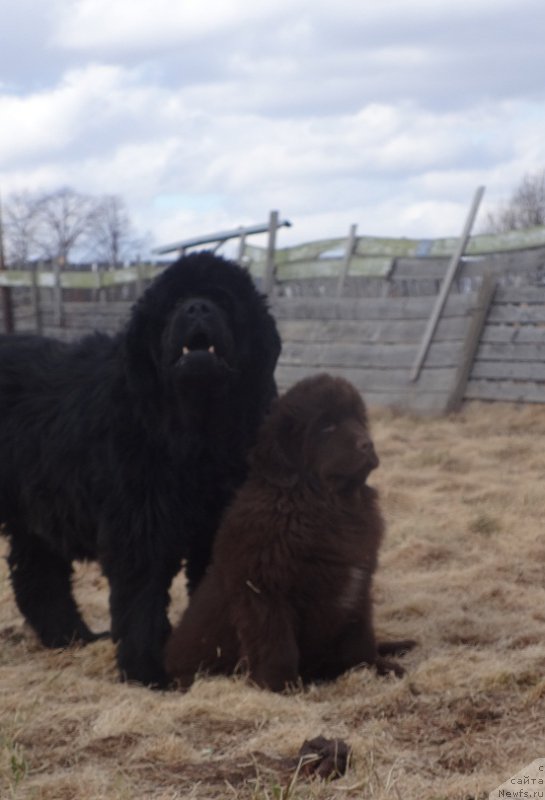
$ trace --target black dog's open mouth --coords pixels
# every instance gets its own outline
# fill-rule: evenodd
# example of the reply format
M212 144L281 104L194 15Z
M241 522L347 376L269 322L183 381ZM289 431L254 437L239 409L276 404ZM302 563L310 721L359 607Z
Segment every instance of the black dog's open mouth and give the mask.
M196 376L216 375L220 372L228 372L230 368L223 354L222 346L213 340L210 334L203 328L186 336L182 346L182 351L176 363L178 373Z
M216 351L216 345L205 331L201 331L188 337L183 345L181 360L193 354L208 354L215 358L219 357Z
M223 382L226 376L234 371L236 364L236 345L230 321L225 311L209 298L203 297L190 297L176 307L165 332L164 346L167 363L174 371L174 380L179 381L186 391L191 382L195 380L201 389L204 382Z

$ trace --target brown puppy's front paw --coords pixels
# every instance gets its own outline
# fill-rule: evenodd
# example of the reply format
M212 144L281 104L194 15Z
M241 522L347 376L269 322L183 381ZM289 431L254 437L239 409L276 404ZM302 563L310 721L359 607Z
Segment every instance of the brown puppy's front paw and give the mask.
M387 675L393 673L396 677L400 678L405 675L405 669L396 662L389 659L386 659L379 656L376 660L374 665L378 675Z
M378 642L377 647L378 656L383 656L396 655L400 656L404 655L418 645L417 640L407 639L397 640L386 642Z
M340 739L327 739L321 735L311 740L305 740L299 752L301 768L301 773L306 776L316 776L326 780L331 780L342 777L347 772L351 751L350 745Z

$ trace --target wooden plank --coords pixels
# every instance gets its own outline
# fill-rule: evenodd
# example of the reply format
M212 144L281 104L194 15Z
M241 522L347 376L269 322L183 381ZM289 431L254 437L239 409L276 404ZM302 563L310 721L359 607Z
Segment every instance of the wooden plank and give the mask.
M64 326L78 332L99 330L110 331L118 331L123 325L126 319L119 317L111 316L107 314L102 314L98 311L95 313L90 313L83 315L79 315L76 313L68 313L64 315ZM24 324L26 329L32 329L36 330L35 314L29 314L27 308L21 313L17 315L17 330ZM43 329L58 328L56 317L51 308L44 312L42 308L41 313L41 322Z
M334 299L330 298L315 298L311 300L303 298L276 298L271 307L273 312L278 319L363 320L395 320L428 319L435 299L433 296L420 297L353 298ZM444 310L444 317L468 316L472 296L456 294L449 297Z
M459 241L455 237L427 240L363 236L358 238L355 255L397 258L417 258L425 252L427 258L450 258L456 250ZM482 234L473 236L469 239L466 250L467 254L472 256L489 255L493 256L532 250L545 247L545 227L538 227L523 231L513 231L502 234ZM276 259L278 265L303 260L310 261L317 260L323 253L344 247L343 237L305 243L277 250ZM251 259L256 262L265 260L265 249L249 245L246 252Z
M101 305L96 302L79 302L69 301L65 303L65 309L67 313L79 314L92 313L98 309L103 313L113 316L121 314L127 314L133 306L132 301L110 301L105 306Z
M277 280L276 297L337 297L338 273L334 276L323 276L297 279ZM370 275L356 275L353 270L354 262L351 262L350 272L344 284L344 295L352 298L359 297L375 297L386 296L390 284L381 277Z
M407 388L396 395L378 392L361 390L369 408L389 408L399 413L408 413L426 416L440 416L444 414L444 393L420 390L419 392L414 392L411 388Z
M11 288L7 286L3 286L0 288L3 323L5 333L9 334L13 333L15 329L14 306ZM7 273L6 267L4 245L4 230L1 201L0 197L0 276Z
M387 345L379 343L364 345L340 342L322 343L302 343L284 342L280 359L283 364L296 366L307 365L318 368L341 367L346 368L353 367L357 368L374 367L387 371L394 368L405 369L405 380L409 382L409 372L416 348L412 345L400 344L391 344ZM434 343L430 350L427 364L431 367L457 367L462 353L463 341Z
M353 223L350 227L344 256L340 271L336 292L336 295L339 299L342 295L344 286L350 267L350 263L354 250L356 242L356 237L357 225Z
M111 321L122 320L128 317L130 309L129 304L121 311L118 306L117 310L111 309L108 303L101 305L97 303L95 307L91 308L83 308L79 311L76 304L72 303L70 304L65 304L65 316L67 320L75 323L79 321L86 322L90 319L100 316ZM41 304L41 308L44 318L54 319L55 309L51 304ZM26 313L30 313L31 306L22 307Z
M484 278L478 293L475 306L462 349L461 359L455 375L453 388L446 402L445 411L450 412L459 410L463 400L464 394L478 348L481 335L496 288L496 279L487 274Z
M481 400L507 402L534 403L545 403L545 383L505 381L477 380L471 379L468 383L465 398L468 400Z
M361 368L355 365L348 366L300 364L285 363L281 358L276 372L285 380L291 376L316 374L324 372L343 376L359 385L378 391L395 393L413 386L408 380L408 370L394 368L384 369L369 367ZM453 368L442 368L434 369L426 368L422 374L422 383L419 382L419 388L443 394L443 406L445 397L445 385L449 385L453 374Z
M486 324L481 337L481 343L518 343L522 344L539 343L543 343L545 336L545 327L536 325L523 325L519 326L511 325L504 325Z
M271 296L273 290L275 278L275 261L276 239L279 217L279 212L275 210L270 212L269 221L268 243L267 244L265 274L263 284L263 291L267 296Z
M516 324L545 324L545 306L536 305L506 304L493 304L489 316L488 322L499 324L503 323Z
M444 308L462 256L466 248L485 188L481 186L477 189L457 247L452 257L443 281L427 326L411 372L411 380L416 381L424 362L433 338L434 333Z
M238 263L242 265L245 256L246 240L246 234L243 228L241 231L239 242L236 259Z
M545 381L545 361L514 361L477 361L474 365L471 375L471 379L504 380L515 380L532 381L536 382Z
M445 396L441 380L437 381L437 391L433 383L428 390L409 384L382 389L376 384L362 370L338 370L332 369L327 372L333 375L338 375L350 381L362 394L366 403L370 407L387 407L407 412L408 411L427 414L441 414L444 408ZM292 368L279 366L274 374L281 392L286 390L295 383L304 378L324 371L311 368Z
M442 280L445 275L449 261L448 257L435 258L429 257L397 258L390 277L393 280Z
M525 343L499 343L481 344L478 349L476 359L485 361L489 360L504 361L529 361L533 362L545 360L545 335L543 339L540 343L523 344Z
M509 286L505 287L499 285L494 298L494 305L507 303L510 304L540 304L545 306L545 286L525 286L513 287Z
M32 277L31 296L32 309L35 325L35 330L39 335L42 331L42 316L40 304L39 275L39 265L31 272Z
M123 323L128 317L128 311L123 314L110 312L106 303L102 308L98 308L94 310L89 310L81 314L74 310L66 311L65 316L67 323L72 324L82 323L87 324L89 320L95 319L98 317L115 324L116 322Z
M512 251L517 251L530 248L545 246L545 227L540 226L534 228L518 231L510 231L506 233L494 234L483 234L472 237L468 249L468 253L473 254L494 253Z
M310 260L290 261L286 263L276 263L276 273L277 281L281 283L286 281L299 280L308 280L314 278L334 278L337 283L344 259L340 254L338 257L326 257ZM353 254L350 263L350 276L385 278L391 269L392 259L386 256L360 256Z
M276 253L276 262L279 268L284 264L295 261L313 261L319 258L322 253L335 250L344 246L345 238L337 238L313 241L304 243L289 247L277 248ZM250 244L246 245L246 254L252 261L256 263L265 261L267 249Z
M61 288L87 289L91 290L98 288L98 280L97 273L89 270L72 271L63 269L60 278ZM137 279L137 267L105 271L103 279L105 287L134 283ZM32 277L31 270L9 270L0 274L0 286L19 287L30 287L32 283ZM148 282L165 269L166 265L140 264L141 273ZM40 288L54 288L56 284L55 271L44 271L40 271L39 282Z
M436 257L430 256L395 259L391 256L372 255L362 256L355 251L350 266L350 275L373 276L387 278L394 282L413 281L420 283L424 281L441 281L445 274L449 261L448 257ZM477 256L465 256L461 261L456 280L481 278L485 271L500 276L515 276L521 279L535 280L538 273L544 262L545 248L533 250L518 251ZM279 264L277 258L277 277L279 281L298 279L303 280L315 277L337 277L342 258L310 258L303 260L297 260ZM399 261L399 269L393 266ZM252 273L257 265L252 264Z
M543 265L545 258L545 247L533 250L523 250L512 252L491 254L471 257L466 254L461 260L457 277L460 279L481 277L486 272L499 276L510 275L533 275ZM398 259L392 276L393 280L411 280L420 281L428 279L441 280L445 274L448 263L448 257L438 257L426 256L424 257L402 258Z
M413 320L337 320L279 319L277 325L283 341L302 342L329 342L339 340L348 343L363 344L377 342L384 344L402 343L415 345L420 341L425 328L425 318ZM467 318L460 316L441 319L433 341L462 340L467 328Z
M135 268L135 277L136 293L138 297L141 295L144 289L144 280L145 278L142 266L141 264L137 264Z
M54 282L53 302L54 308L55 325L58 327L64 327L63 308L62 283L61 280L61 266L60 259L56 259L53 266Z
M474 280L480 278L485 272L494 275L498 278L510 275L516 275L523 278L528 274L534 274L538 259L533 257L531 260L525 258L519 253L512 254L502 254L492 255L470 259L463 261L458 277L460 280L469 279Z

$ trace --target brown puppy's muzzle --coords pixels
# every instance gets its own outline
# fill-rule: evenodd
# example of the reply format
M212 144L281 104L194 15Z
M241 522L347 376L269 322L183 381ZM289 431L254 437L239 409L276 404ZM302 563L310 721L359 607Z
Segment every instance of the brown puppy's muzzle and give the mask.
M367 435L363 435L357 438L356 447L358 452L361 456L368 474L379 466L380 462L372 442Z

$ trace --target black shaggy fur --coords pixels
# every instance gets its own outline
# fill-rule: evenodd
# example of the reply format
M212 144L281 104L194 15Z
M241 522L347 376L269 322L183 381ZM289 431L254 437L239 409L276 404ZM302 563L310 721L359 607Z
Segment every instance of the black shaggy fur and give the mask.
M11 543L9 565L17 606L47 647L97 639L82 619L71 592L72 560L97 559L109 581L113 640L118 641L118 664L123 678L157 686L165 685L162 651L169 629L166 612L171 581L184 558L190 591L198 584L209 561L211 546L222 511L245 476L247 451L254 441L259 424L276 392L273 373L281 345L274 322L245 269L206 252L183 257L158 277L139 300L125 329L115 337L96 334L71 344L34 336L0 337L0 520Z

